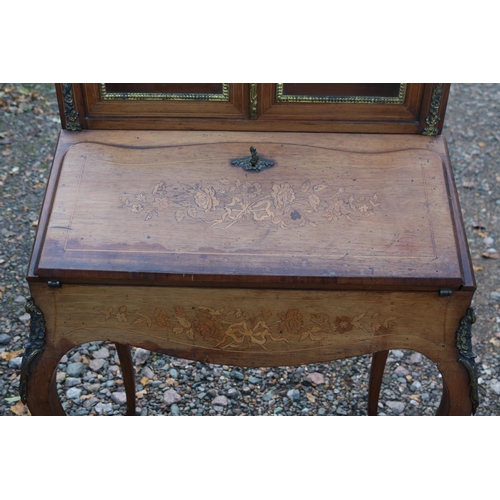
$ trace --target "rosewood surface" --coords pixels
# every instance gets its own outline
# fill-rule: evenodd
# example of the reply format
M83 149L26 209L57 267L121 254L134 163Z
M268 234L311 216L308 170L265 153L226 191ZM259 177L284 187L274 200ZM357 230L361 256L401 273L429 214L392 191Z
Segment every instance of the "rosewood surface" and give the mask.
M291 286L405 287L418 289L459 288L465 284L464 266L468 250L456 245L461 239L454 220L458 213L446 161L443 139L415 137L401 140L393 136L379 137L373 152L362 135L347 136L276 134L233 134L170 132L167 145L162 146L159 133L109 133L78 134L81 144L62 143L49 188L50 218L43 217L35 248L44 250L34 256L32 275L54 279L122 279L190 285L209 282ZM232 158L245 154L251 144L277 162L273 168L257 173L229 165Z
M426 126L426 121L432 110L432 99L436 84L406 83L406 94L403 103L367 103L277 102L275 83L242 84L232 83L229 87L229 100L220 102L196 99L188 100L136 100L132 99L112 100L102 100L98 84L72 84L75 108L79 115L79 122L82 129L139 130L191 130L312 132L396 134L420 134ZM310 97L316 97L328 89L337 92L337 97L358 96L366 91L370 94L380 94L381 98L394 93L393 87L400 84L372 84L371 88L358 84L346 84L348 88L339 84L284 84L284 88L308 91ZM449 84L442 84L439 108L437 112L437 131L441 132L449 90ZM58 84L57 88L63 129L66 125L62 84ZM192 84L184 84L186 93L193 89ZM255 113L250 109L255 98Z
M252 366L272 366L327 361L366 354L375 354L370 382L370 414L375 413L387 350L410 349L421 352L436 363L443 377L444 391L439 414L468 415L474 406L469 352L457 349L457 329L466 345L469 325L463 322L476 289L445 139L441 137L398 135L215 131L85 130L79 133L61 132L27 275L32 295L45 320L43 352L31 362L27 398L32 414L64 414L55 387L55 370L62 355L79 344L100 340L116 343L123 368L129 415L134 413L134 375L128 345L204 362ZM230 161L248 156L253 145L261 156L275 165L260 172L248 172ZM432 85L409 89L419 93L420 104L411 112L422 117L413 125L421 130L432 99ZM76 106L85 113L93 87L74 87ZM248 122L248 96L240 86L242 122ZM272 95L272 87L262 83L259 96ZM59 281L60 288L49 288L47 281ZM129 109L125 107L123 116L115 122L120 127ZM388 122L380 123L372 131L382 131ZM264 123L262 107L257 122Z

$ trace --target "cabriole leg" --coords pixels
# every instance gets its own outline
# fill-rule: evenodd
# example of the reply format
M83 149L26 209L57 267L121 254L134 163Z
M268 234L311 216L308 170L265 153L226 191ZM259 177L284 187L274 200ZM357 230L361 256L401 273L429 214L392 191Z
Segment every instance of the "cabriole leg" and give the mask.
M120 362L127 401L127 416L135 416L136 401L135 390L135 374L133 366L130 348L128 345L117 343L115 344Z
M368 400L368 415L372 416L376 416L378 412L378 404L383 375L389 351L380 351L373 354L370 374Z

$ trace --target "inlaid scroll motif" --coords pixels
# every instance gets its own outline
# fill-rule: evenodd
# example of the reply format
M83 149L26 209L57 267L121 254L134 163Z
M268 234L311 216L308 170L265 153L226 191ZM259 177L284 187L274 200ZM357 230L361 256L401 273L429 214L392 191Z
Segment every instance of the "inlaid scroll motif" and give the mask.
M170 312L157 307L148 311L132 309L123 305L117 308L100 309L104 320L133 326L140 325L148 329L159 328L175 337L187 339L196 345L196 341L208 342L221 349L236 348L244 348L258 346L265 350L273 343L295 344L308 341L319 342L327 339L333 335L344 335L352 332L379 335L388 334L398 318L394 317L381 318L379 312L371 315L365 312L354 316L342 315L338 316L321 313L307 313L294 308L274 313L268 309L254 311L238 308L225 308L216 309L203 306L185 309L182 305L174 306Z
M129 210L132 214L141 214L146 222L154 217L173 217L178 224L192 219L223 229L228 229L237 224L248 222L264 227L275 227L283 229L309 225L316 228L319 223L330 223L342 220L355 223L375 215L381 203L376 193L370 194L357 194L346 187L334 185L325 181L316 184L308 180L297 186L287 182L256 182L222 179L212 184L205 185L201 182L194 184L158 182L151 189L149 193L142 192L120 196L121 205L117 208Z

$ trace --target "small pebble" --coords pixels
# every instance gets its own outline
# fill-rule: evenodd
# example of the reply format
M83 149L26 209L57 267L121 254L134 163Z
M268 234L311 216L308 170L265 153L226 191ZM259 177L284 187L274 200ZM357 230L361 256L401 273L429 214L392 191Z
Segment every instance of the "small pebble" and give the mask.
M405 376L410 374L409 370L402 366L398 366L394 371L395 374L397 375L401 375Z
M19 319L23 324L27 324L30 321L31 317L29 313L26 313L19 317Z
M169 406L180 401L181 401L182 397L174 390L176 389L168 389L164 394L164 402Z
M106 360L104 359L94 359L89 362L89 366L91 370L96 371L100 370L106 362Z
M233 399L237 398L239 394L238 390L234 388L230 388L227 392L228 397L232 399Z
M398 414L402 413L403 412L405 408L405 404L403 402L395 401L387 401L386 404L392 411Z
M318 372L312 372L305 378L305 382L306 382L315 386L320 385L325 383L325 379L323 374Z
M417 364L421 363L423 358L421 353L415 352L410 356L410 363L413 364Z
M153 370L149 367L148 366L144 367L142 371L142 375L149 379L153 379L154 375L154 374Z
M496 380L498 379L494 379L490 381L490 386L493 391L497 394L500 394L500 381Z
M112 403L105 403L99 402L95 407L95 411L99 414L103 414L103 413L107 414L111 414L113 410L112 405Z
M74 352L69 359L69 361L74 362L80 362L82 358L82 357L81 353L77 351L78 352Z
M66 391L66 395L68 399L79 399L81 395L82 390L80 388L74 387L72 387Z
M22 364L22 357L17 357L10 359L8 362L8 367L18 370L21 368Z
M127 400L126 395L126 393L121 391L117 391L112 393L111 394L111 398L114 403L122 405L125 404Z
M149 350L146 350L141 348L137 348L135 354L135 364L140 365L144 364L149 358L151 353Z
M11 338L9 335L2 333L0 335L0 345L5 345L10 342Z
M107 359L110 355L109 351L107 348L103 347L93 353L93 357L96 359Z
M87 409L93 406L100 401L99 400L97 397L90 397L92 398L85 399L83 403L83 407Z
M419 390L422 386L422 385L419 381L415 381L411 384L410 389L415 392Z
M273 399L275 395L274 390L269 390L260 398L265 401L269 401Z
M101 386L100 384L96 383L91 383L87 384L84 384L84 387L87 392L92 393L96 393L100 390Z
M84 364L80 362L75 362L77 363L69 363L66 368L66 372L69 377L78 377L82 376L85 370L85 366Z
M65 386L68 388L70 388L78 385L81 384L81 378L69 377L65 379Z
M212 400L212 405L215 406L222 406L224 407L228 405L229 403L228 398L225 396L218 396Z

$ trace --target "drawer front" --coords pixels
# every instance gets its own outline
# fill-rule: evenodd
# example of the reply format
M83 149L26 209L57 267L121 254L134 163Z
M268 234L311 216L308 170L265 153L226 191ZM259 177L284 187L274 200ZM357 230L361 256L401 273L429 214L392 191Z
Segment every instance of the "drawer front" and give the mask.
M409 348L426 354L444 349L447 336L453 335L470 299L470 294L455 293L450 297L440 298L437 293L412 292L314 291L103 286L65 285L60 290L51 290L40 284L32 284L35 301L45 314L47 328L47 341L56 344L67 344L69 348L89 341L102 340L125 343L180 357L207 362L248 366L275 366L325 361L365 354L391 348Z

